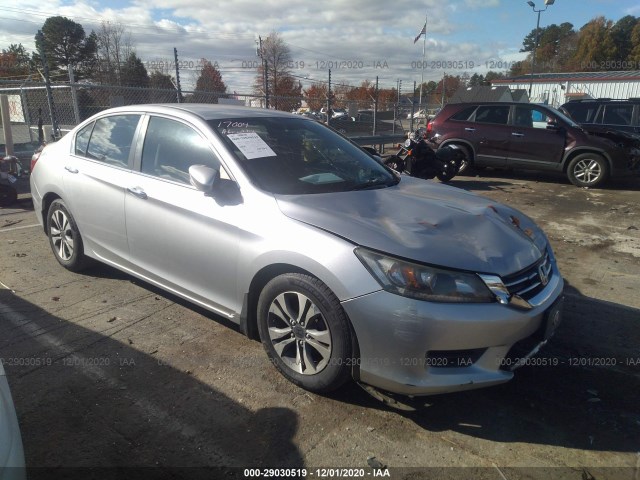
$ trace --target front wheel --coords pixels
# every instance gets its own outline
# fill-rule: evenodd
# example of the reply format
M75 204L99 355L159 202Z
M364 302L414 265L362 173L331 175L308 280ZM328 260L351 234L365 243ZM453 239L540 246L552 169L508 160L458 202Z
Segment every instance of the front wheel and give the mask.
M454 161L444 163L442 171L435 174L440 181L445 183L450 181L458 172L458 167Z
M268 356L273 364L288 380L305 389L316 392L327 392L337 389L349 379L351 366L353 365L351 335L348 319L338 299L324 283L311 276L295 273L287 273L272 279L264 288L260 295L258 303L258 327L261 340Z
M62 266L71 271L76 272L81 270L88 264L88 258L84 255L82 238L75 222L62 200L58 199L52 202L47 213L47 228L50 245L56 259Z
M567 175L570 181L575 185L581 187L596 187L600 186L607 180L609 172L608 164L605 158L598 154L594 153L585 153L576 156L569 164L567 171Z
M398 172L402 173L404 171L406 164L405 166L405 161L400 158L400 157L396 155L393 155L384 160L384 164L390 168Z

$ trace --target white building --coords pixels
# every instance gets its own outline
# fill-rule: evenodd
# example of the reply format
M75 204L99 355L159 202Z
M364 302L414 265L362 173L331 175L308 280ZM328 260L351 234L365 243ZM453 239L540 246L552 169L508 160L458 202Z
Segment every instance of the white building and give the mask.
M571 73L550 73L534 74L532 83L530 74L516 77L491 81L493 86L508 86L511 90L524 89L528 91L531 85L530 101L534 103L543 103L558 106L574 99L589 98L606 98L617 99L640 98L640 71L581 72Z

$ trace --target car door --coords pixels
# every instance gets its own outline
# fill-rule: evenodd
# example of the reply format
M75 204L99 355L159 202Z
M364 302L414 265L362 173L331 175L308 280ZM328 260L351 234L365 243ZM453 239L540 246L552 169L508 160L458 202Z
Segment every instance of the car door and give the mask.
M506 165L506 160L508 156L509 140L508 122L510 109L508 105L480 105L472 118L472 123L464 126L465 138L471 139L475 149L475 164L488 166L499 167Z
M218 157L203 134L193 126L177 119L152 115L145 120L146 129L139 159L139 170L128 186L125 201L125 207L130 256L137 272L151 281L229 317L241 309L236 296L237 261L239 238L239 230L233 225L243 207L237 185L227 177ZM220 170L219 188L226 188L230 194L207 196L190 185L188 168L198 163Z
M558 120L552 113L544 108L524 104L515 106L510 127L511 139L509 148L508 165L514 167L540 169L555 169L559 167L563 158L566 140L566 131L558 125Z
M125 189L131 182L133 158L133 146L141 115L137 114L117 114L102 117L84 127L77 133L73 143L73 151L65 160L63 178L65 193L65 201L81 232L85 248L104 261L122 265L126 264L129 254L126 231L124 205Z

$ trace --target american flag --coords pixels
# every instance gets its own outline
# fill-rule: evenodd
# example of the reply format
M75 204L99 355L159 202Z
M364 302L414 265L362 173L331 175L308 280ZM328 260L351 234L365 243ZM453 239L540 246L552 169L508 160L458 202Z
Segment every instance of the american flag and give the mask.
M426 35L426 28L427 24L425 20L425 23L420 32L415 38L414 40L414 44L419 40L422 35Z

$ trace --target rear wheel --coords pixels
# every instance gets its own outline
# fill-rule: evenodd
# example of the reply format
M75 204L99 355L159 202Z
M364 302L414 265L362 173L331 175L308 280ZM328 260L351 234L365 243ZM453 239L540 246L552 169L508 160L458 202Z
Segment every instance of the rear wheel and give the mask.
M352 362L351 333L347 317L339 301L327 286L318 279L304 274L288 273L272 279L264 288L260 295L258 303L258 327L262 343L272 363L288 380L301 387L314 392L327 392L338 388L349 379Z
M605 158L596 153L585 153L576 156L569 164L567 171L567 175L570 181L575 185L581 187L596 187L600 186L607 180L609 173L608 164Z
M55 257L61 265L71 271L77 272L86 267L88 260L84 254L82 238L75 222L62 200L58 199L52 202L49 208L47 216L47 228L50 244Z

